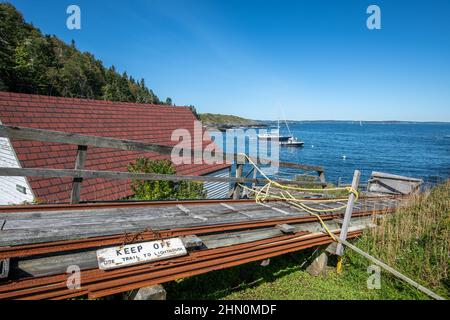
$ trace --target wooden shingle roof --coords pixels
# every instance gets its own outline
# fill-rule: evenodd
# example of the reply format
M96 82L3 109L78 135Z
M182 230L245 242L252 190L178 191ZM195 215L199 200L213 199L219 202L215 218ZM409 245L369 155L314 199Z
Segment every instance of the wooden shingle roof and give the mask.
M188 107L181 107L67 98L0 92L0 120L4 125L18 126L81 134L133 140L172 146L178 143L171 141L172 131L181 128L189 130L194 138L194 122L196 118ZM23 168L33 168L37 167L63 169L74 169L77 146L63 144L13 140L12 145ZM89 148L85 168L89 170L103 170L126 171L127 165L141 155L154 159L162 159L167 157L150 153L144 153L98 148ZM129 181L120 180L88 179L83 182L81 200L117 200L132 195ZM34 178L30 177L29 181L35 197L44 202L53 203L69 201L72 180L64 178ZM203 175L228 167L228 165L189 164L175 167L178 175ZM203 145L210 144L206 140Z

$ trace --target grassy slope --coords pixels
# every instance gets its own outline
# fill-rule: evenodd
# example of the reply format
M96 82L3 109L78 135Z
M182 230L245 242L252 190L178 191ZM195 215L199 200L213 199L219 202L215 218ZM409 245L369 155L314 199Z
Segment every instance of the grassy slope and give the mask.
M231 115L214 114L208 113L203 113L199 115L202 122L206 125L237 125L237 126L241 125L245 126L246 125L255 125L259 124L259 122L254 120L251 120Z
M221 270L171 283L166 286L169 299L428 299L422 293L382 271L380 290L368 290L366 284L368 276L366 271L369 264L367 260L348 250L344 260L344 272L339 276L332 270L327 277L312 277L299 265L306 259L310 258L313 251L309 250L272 259L269 267L261 267L257 262L225 270ZM412 205L402 209L394 216L381 222L381 228L366 233L355 243L360 248L378 257L444 297L450 298L449 264L450 228L450 181L444 185L415 200Z

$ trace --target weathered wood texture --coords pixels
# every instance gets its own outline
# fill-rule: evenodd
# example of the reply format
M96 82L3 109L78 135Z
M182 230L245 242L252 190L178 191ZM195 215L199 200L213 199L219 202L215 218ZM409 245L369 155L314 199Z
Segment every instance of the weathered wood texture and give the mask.
M423 180L414 178L384 173L378 172L373 172L371 177L368 183L368 191L373 192L388 194L397 194L406 195L414 193L418 191L420 187L423 183Z
M144 173L136 173L112 171L84 170L60 169L27 168L0 168L0 176L14 176L37 177L71 177L75 179L88 179L92 178L113 179L119 179L128 180L132 179L143 180L152 180L173 181L177 182L184 181L208 182L241 183L249 183L264 184L268 182L264 179L260 179L229 177L199 176L186 176L162 174ZM305 185L305 183L295 181L279 180L274 180L278 182L291 185ZM317 185L322 185L321 183Z
M243 164L247 162L246 158L240 154L228 154L215 151L209 155L212 159L203 159L206 155L200 150L184 149L175 147L129 140L92 136L30 128L8 126L0 125L0 137L58 143L77 144L78 149L75 167L73 171L49 169L4 168L0 168L0 176L51 177L73 177L73 185L71 193L71 203L76 204L80 202L81 185L84 178L127 179L137 179L148 180L191 181L214 182L234 182L236 187L230 192L235 200L239 198L242 191L238 183L246 183L259 184L265 181L256 179L256 171L253 179L242 178ZM217 164L237 163L236 179L220 177L201 177L147 174L131 174L122 172L102 171L83 171L86 157L87 146L91 146L103 148L113 148L122 150L133 151L153 152L164 155L183 154L190 153L190 159L201 158L209 163L213 162ZM322 187L326 186L324 171L323 167L281 162L258 158L252 159L256 163L270 163L274 166L281 166L309 171L316 171L319 176ZM300 185L294 181L285 183Z
M349 196L349 197L343 221L339 238L342 240L346 240L349 226L353 211L353 207L356 199L356 197L352 192ZM352 182L352 188L356 190L357 190L359 184L360 176L361 174L359 170L355 170L354 175ZM342 244L339 243L337 247L336 253L339 257L343 255L343 248Z
M137 141L111 138L61 132L30 128L0 125L0 137L4 137L12 139L17 139L47 142L62 143L80 145L104 148L110 148L131 151L153 152L164 155L170 155L173 153L179 154L181 152L190 152L192 159L197 158L204 155L202 151L185 149L162 145L146 143ZM324 172L323 167L310 165L271 161L259 158L252 160L258 163L271 163L275 166L287 167L297 169L308 171L314 171L319 173ZM234 162L241 163L245 163L247 159L242 155L217 152L211 152L212 159L219 159L222 164L226 163L231 164Z
M10 264L10 259L0 259L0 279L6 278L9 276Z
M280 219L288 217L297 217L310 216L306 211L302 211L283 202L272 202L268 204L260 204L252 202L246 203L235 203L228 205L224 203L189 204L183 204L184 211L179 205L160 205L125 208L91 209L63 211L48 211L5 213L0 213L0 220L5 220L4 226L0 233L0 246L12 246L24 244L37 243L111 235L117 235L148 230L162 230L188 227L201 226L250 221L259 221L269 219ZM362 209L366 207L367 203L384 202L381 200L363 200L358 203ZM397 204L392 202L382 207L385 209L392 208ZM312 202L307 205L316 208L322 208L319 204ZM323 218L333 214L323 214ZM343 210L337 213L343 214Z
M65 273L68 266L76 264L83 270L97 268L98 264L97 258L95 250L87 250L82 252L51 255L43 257L20 259L14 259L12 268L11 277L18 278L25 275L32 276L42 276ZM231 232L219 234L202 235L197 237L196 241L200 241L205 248L211 249L246 243L284 235L283 231L276 227L271 227L252 230ZM304 232L308 234L322 233L322 225L318 222L308 222L306 223L294 224L290 225L292 233ZM362 218L353 218L350 225L350 231L358 230L366 228L373 227L371 217L366 217ZM334 231L339 231L339 224L333 220L325 221L327 227Z
M233 199L240 199L242 190L240 189L242 189L239 184L240 183L236 183L234 187ZM237 179L242 178L243 174L244 165L242 164L237 164L236 167L236 177Z

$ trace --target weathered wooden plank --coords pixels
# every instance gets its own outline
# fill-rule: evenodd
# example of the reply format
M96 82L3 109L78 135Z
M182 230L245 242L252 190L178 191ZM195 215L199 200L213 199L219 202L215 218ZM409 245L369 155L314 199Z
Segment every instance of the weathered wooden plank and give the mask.
M190 217L184 217L180 219L161 219L148 221L130 222L123 222L111 224L100 224L67 226L56 228L37 229L33 230L28 228L19 230L15 229L10 229L1 231L0 246L13 246L22 244L37 243L75 239L80 239L90 237L102 236L144 231L149 229L156 230L163 230L177 228L200 226L239 222L245 221L242 216L236 213L232 215L224 215L219 218L211 219L204 221ZM261 217L267 217L263 214L255 216L254 220L261 220ZM271 217L276 218L279 216L272 216Z
M136 141L103 137L90 136L86 135L38 129L0 125L0 136L12 139L19 139L36 141L73 144L78 145L83 145L104 148L111 148L129 151L135 151L154 152L160 154L170 155L173 149L177 149L169 146L145 143Z
M423 180L409 177L396 175L385 173L377 172L373 172L371 177L368 183L368 191L372 192L388 194L399 194L404 195L411 194L417 192L421 184L423 184Z
M241 195L242 189L239 184L240 183L236 183L234 187L233 199L240 199ZM238 179L242 178L244 165L242 164L236 164L236 178Z
M68 265L78 265L81 270L96 268L98 267L97 259L95 250L87 250L83 252L73 253L55 254L50 256L37 258L14 259L10 274L13 279L18 278L23 275L32 276L44 276L56 274L66 273ZM216 234L201 236L200 239L205 247L210 249L251 242L271 238L284 234L276 228L263 228L254 230L232 232L221 234ZM322 227L319 222L307 222L309 223L294 224L290 225L295 229L294 233L304 231L311 233L321 233ZM350 230L359 230L371 226L371 218L353 218L350 224ZM336 230L340 227L335 221L331 220L325 222L331 230Z
M0 259L0 279L3 279L8 277L10 269L10 259Z
M353 206L356 200L356 197L352 192L349 196L347 205L344 217L344 219L339 237L340 240L344 240L345 241L347 237L348 230L352 216L353 210ZM356 190L359 184L360 176L361 174L359 170L355 170L353 179L352 184L352 188ZM337 246L336 253L338 256L342 256L344 248L340 242Z
M322 170L317 170L319 176L319 180L323 183L326 183L325 172Z
M184 154L189 153L192 159L205 156L201 150L184 149L175 147L129 140L104 137L83 135L82 134L70 133L30 128L12 126L0 125L0 137L46 142L63 143L96 147L105 148L112 148L121 150L132 151L152 152L165 155L180 154L182 151ZM238 154L229 154L216 151L212 151L211 155L213 159L220 159L222 164L232 164L232 162L245 163L246 161L245 156ZM275 165L309 171L324 172L323 167L285 162L274 162L273 163ZM270 163L267 159L251 159L257 163Z
M295 233L296 228L294 226L286 224L280 224L275 227L284 233L287 234Z
M100 226L131 222L136 223L158 223L162 221L177 227L181 227L186 218L198 219L199 223L209 220L221 221L228 220L245 221L239 212L235 211L224 211L220 212L219 210L204 211L199 214L184 207L185 211L178 207L178 211L164 213L156 212L138 213L140 214L126 213L121 214L111 210L108 215L97 216L95 213L81 217L68 217L62 218L55 216L48 218L45 217L37 219L15 219L7 220L5 224L4 230L37 229L52 229L68 227L87 226ZM267 212L260 210L254 215L266 215Z
M108 215L101 215L93 214L82 216L70 217L70 216L62 218L57 216L48 217L44 216L38 219L33 218L29 219L20 219L8 220L5 225L4 230L42 230L49 229L56 230L60 228L84 226L89 226L93 228L101 228L105 225L110 225L132 223L143 223L147 224L154 223L156 224L170 220L170 223L176 227L182 226L186 217L188 217L202 221L206 221L209 219L213 219L217 221L229 220L244 221L249 219L242 219L241 214L248 218L259 218L266 217L270 218L281 217L285 214L273 212L264 208L254 211L250 214L236 210L224 212L214 208L209 209L212 211L203 211L202 214L195 214L183 206L181 210L179 205L178 208L182 211L168 212L161 214L161 212L131 213L121 213L110 209ZM231 209L228 206L223 209Z
M172 206L148 206L124 208L100 209L92 209L56 211L45 211L45 209L37 212L32 212L0 213L0 219L6 220L23 220L32 219L36 220L43 219L84 219L116 217L129 216L141 216L170 217L180 213L174 203ZM235 203L232 206L226 207L219 204L210 204L194 205L184 204L185 208L190 208L200 214L209 216L210 214L214 214L218 216L240 210L245 211L265 210L260 205L253 202L243 204ZM277 203L273 203L272 206L277 206Z
M286 217L286 212L293 217L310 216L307 212L295 208L283 202L272 202L265 206L252 202L247 203L235 203L228 207L220 203L203 205L183 205L191 214L199 216L204 219L199 219L182 211L174 206L136 207L129 209L121 208L54 212L14 213L1 215L0 219L7 219L0 237L0 246L72 239L76 239L89 236L113 235L128 232L142 231L148 228L159 230L204 225L220 224L230 222L238 222Z
M242 211L240 211L234 207L228 204L222 203L221 204L221 205L228 209L245 216L249 218L252 218L253 217L252 214Z
M281 209L271 205L259 202L258 204L262 206L271 210L277 211L277 212L282 214L285 215L290 215L291 213L286 211L286 210Z
M29 220L9 220L5 225L4 230L21 230L23 229L30 230L60 229L59 228L84 226L101 227L105 225L109 225L125 223L143 223L147 224L152 223L158 223L170 219L172 224L178 223L182 224L187 217L195 219L193 216L187 216L180 213L169 217L161 216L154 217L150 216L135 216L131 215L125 216L110 217L104 218L106 217L99 218L95 217L82 219L51 219Z
M87 226L71 226L57 229L17 230L14 229L1 231L0 246L13 246L25 244L50 242L57 241L82 239L92 237L133 233L145 231L151 228L153 230L164 230L173 228L173 224L167 222L159 223L153 221L149 224L141 223L124 223L112 225L105 225L101 226L97 225ZM190 227L199 226L198 220L186 218L183 221L183 227Z
M189 235L182 237L182 239L183 243L186 248L197 248L202 246L203 244L203 240L201 240L198 236L194 235Z
M181 205L177 205L176 207L178 208L184 213L188 216L195 219L199 219L201 221L206 221L209 219L203 216L192 212L192 211Z
M48 257L39 258L17 259L11 276L19 277L24 274L35 276L40 276L65 273L69 265L78 265L82 270L94 268L98 268L98 264L95 249L79 253L59 254ZM282 235L280 231L274 228L266 228L262 230L239 232L233 232L225 234L218 234L200 237L200 240L206 248L210 249L238 244L260 240Z
M36 177L70 177L76 179L106 179L129 180L133 179L147 181L159 180L164 181L171 181L178 182L183 181L206 182L239 183L249 183L264 184L268 181L264 179L256 179L240 177L226 177L204 176L172 175L166 174L144 173L136 173L115 171L99 170L52 169L42 168L8 168L2 167L0 170L0 176L13 176ZM305 184L304 182L281 180L283 181L275 180L274 181L286 184L300 186Z

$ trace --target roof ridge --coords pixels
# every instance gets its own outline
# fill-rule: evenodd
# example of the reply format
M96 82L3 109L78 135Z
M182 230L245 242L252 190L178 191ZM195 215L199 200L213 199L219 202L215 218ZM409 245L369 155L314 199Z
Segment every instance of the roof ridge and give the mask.
M189 106L175 106L164 104L155 104L136 102L128 102L105 100L94 99L88 98L84 98L66 97L45 95L33 94L12 92L4 91L0 91L0 100L4 97L13 98L18 98L22 100L26 99L35 101L44 102L49 102L49 100L53 102L57 102L86 103L92 103L108 105L135 106L149 106L153 107L182 108L189 108Z

